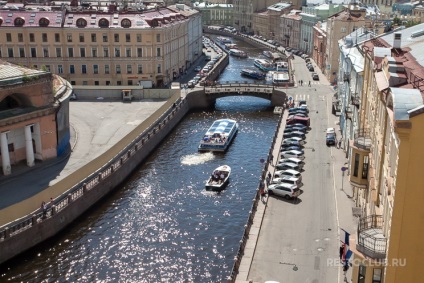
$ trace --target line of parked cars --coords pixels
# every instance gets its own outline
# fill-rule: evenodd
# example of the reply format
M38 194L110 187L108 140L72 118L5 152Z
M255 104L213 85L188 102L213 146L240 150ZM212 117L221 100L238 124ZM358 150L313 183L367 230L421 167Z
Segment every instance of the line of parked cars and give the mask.
M305 145L306 135L310 127L301 123L293 123L285 127L283 135L283 139L277 164L275 166L276 171L274 173L273 179L267 189L269 194L283 197L287 199L295 198L300 195L300 187L303 187L301 172L305 163L304 160L305 159L303 146ZM302 115L302 117L308 117L309 110L305 101L299 101L298 106L296 107L289 108L289 115L288 120L292 116Z

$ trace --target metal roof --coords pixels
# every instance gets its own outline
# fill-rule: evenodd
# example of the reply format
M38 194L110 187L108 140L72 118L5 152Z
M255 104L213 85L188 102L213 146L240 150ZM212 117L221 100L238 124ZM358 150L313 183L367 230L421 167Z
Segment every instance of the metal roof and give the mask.
M390 88L391 93L393 101L393 108L394 116L395 120L409 120L409 111L414 109L423 105L423 99L421 93L418 89L392 88Z
M20 78L24 76L28 76L42 74L48 73L47 72L20 66L3 61L0 60L0 80L7 80L16 78Z

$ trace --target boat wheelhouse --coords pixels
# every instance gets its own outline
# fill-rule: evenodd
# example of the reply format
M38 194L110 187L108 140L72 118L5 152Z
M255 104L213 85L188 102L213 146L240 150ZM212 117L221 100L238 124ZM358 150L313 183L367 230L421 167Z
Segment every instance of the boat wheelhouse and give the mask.
M201 151L208 151L225 152L228 148L236 134L238 130L238 125L236 121L231 119L219 119L214 122L203 137L199 145L198 150Z
M273 58L272 52L268 50L264 50L263 53L264 56L270 59L274 59Z
M277 71L272 73L272 81L273 85L278 85L278 86L282 85L286 85L289 81L289 73L285 71L281 72Z

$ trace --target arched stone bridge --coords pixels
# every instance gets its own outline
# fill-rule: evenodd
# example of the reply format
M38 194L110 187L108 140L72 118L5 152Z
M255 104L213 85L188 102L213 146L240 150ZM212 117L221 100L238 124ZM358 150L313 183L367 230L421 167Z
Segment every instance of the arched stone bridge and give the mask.
M224 97L235 96L253 96L269 100L273 106L283 106L287 101L287 96L284 88L276 87L271 85L242 83L230 83L226 84L218 84L211 86L199 87L193 88L195 89L182 90L182 93L186 98L191 108L207 108L215 106L216 99Z

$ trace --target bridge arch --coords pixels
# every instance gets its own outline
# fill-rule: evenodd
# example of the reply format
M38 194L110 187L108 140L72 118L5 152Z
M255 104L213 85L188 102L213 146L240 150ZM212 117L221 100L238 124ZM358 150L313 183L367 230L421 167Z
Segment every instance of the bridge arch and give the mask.
M214 106L217 99L224 97L235 96L252 96L262 98L270 101L272 106L284 106L288 99L285 91L281 88L277 88L273 86L269 85L247 84L240 84L219 84L212 86L205 87L202 89L194 89L188 92L186 98L189 104L193 108L209 108Z

